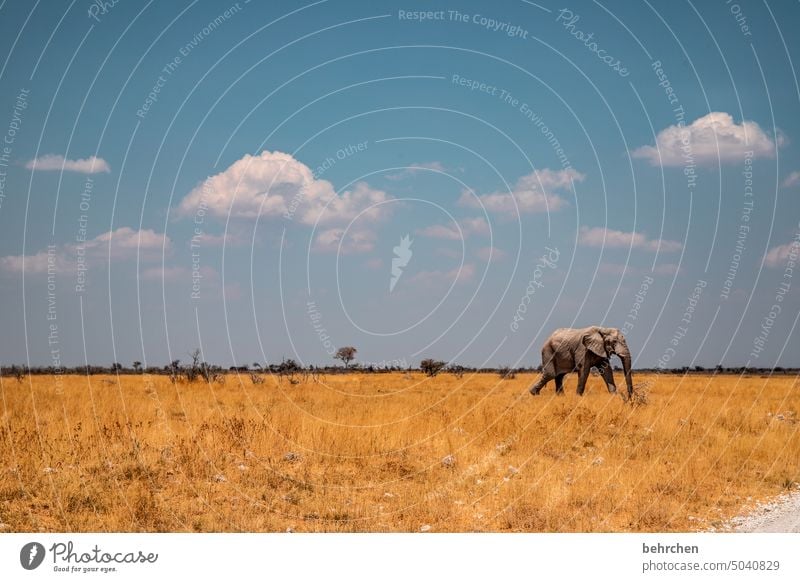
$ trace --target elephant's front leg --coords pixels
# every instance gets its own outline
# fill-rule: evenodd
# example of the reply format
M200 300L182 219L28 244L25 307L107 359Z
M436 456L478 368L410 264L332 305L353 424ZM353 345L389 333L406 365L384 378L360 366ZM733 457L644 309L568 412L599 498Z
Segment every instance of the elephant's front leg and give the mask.
M616 388L613 373L610 362L606 361L600 368L601 374L606 384L608 391L612 394L616 392Z
M588 379L591 366L587 363L582 365L578 370L578 376L577 393L580 397L584 394L585 388L586 383Z

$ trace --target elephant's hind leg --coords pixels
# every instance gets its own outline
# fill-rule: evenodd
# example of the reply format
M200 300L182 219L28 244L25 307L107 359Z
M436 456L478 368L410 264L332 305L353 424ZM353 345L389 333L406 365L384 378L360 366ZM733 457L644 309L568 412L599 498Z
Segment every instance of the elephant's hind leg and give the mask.
M530 393L535 396L539 394L541 390L545 387L547 383L555 378L555 377L548 372L543 370L542 374L539 379L530 389Z
M563 381L565 374L558 374L555 378L556 394L562 395L564 393L563 382Z
M538 395L543 387L550 381L556 378L554 357L554 353L552 349L549 345L546 345L542 350L542 369L541 376L537 382L530 388L530 393L533 395Z

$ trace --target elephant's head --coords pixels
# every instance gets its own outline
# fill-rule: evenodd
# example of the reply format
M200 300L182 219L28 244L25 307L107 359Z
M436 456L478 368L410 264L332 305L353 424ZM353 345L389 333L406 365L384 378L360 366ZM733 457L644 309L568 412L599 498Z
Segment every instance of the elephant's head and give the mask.
M625 377L628 395L632 396L633 390L631 370L631 354L626 342L624 336L619 329L614 328L592 327L585 335L583 339L584 345L591 351L601 357L605 358L609 358L613 355L617 355L621 360Z

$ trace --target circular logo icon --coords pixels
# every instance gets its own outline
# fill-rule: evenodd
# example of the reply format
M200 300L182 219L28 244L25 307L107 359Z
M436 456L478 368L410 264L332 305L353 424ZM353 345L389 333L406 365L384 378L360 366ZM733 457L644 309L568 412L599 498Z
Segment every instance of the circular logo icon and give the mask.
M45 549L43 545L37 542L30 542L23 546L20 552L20 562L23 568L27 570L33 570L40 566L45 557Z

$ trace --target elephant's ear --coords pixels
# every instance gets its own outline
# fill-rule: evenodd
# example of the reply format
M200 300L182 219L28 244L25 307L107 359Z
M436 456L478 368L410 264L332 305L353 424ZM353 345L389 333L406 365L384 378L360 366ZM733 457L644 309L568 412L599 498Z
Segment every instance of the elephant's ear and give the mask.
M586 333L583 337L583 344L592 352L598 356L603 358L607 357L603 337L598 331Z

